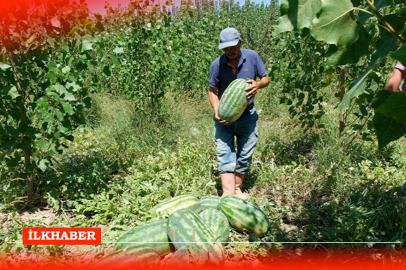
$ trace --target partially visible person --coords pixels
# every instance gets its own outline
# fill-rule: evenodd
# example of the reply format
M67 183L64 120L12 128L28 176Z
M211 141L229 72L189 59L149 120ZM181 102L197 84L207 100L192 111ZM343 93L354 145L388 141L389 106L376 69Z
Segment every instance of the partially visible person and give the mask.
M400 85L403 79L402 91L406 93L406 68L403 64L398 61L395 66L395 67L392 72L384 89L393 92L397 92L399 89Z
M402 92L406 92L406 68L401 62L397 61L385 87L385 91L386 90L393 92L397 92L399 89L401 82L403 81L402 89L401 87ZM406 183L405 183L402 188L406 190ZM405 125L405 138L406 136L406 123Z
M220 38L219 49L223 50L223 54L212 62L210 70L209 84L210 88L209 93L209 99L214 112L214 134L217 152L217 159L218 169L222 184L223 196L232 195L245 199L249 197L248 193L243 193L241 189L245 174L249 172L253 153L255 149L258 136L256 124L258 117L254 104L255 96L259 89L266 87L269 83L269 78L262 60L255 51L246 49L241 49L242 40L238 31L234 28L226 28L220 34ZM250 102L247 108L237 121L230 123L222 119L218 115L218 110L219 100L230 83L237 78L246 79L250 85L246 90L246 95ZM237 145L233 144L235 139Z

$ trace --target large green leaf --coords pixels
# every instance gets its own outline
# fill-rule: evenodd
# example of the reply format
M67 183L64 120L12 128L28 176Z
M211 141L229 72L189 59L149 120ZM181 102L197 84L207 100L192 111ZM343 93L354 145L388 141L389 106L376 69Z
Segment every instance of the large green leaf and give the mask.
M403 32L405 25L406 19L405 14L399 15L401 14L391 14L384 16L384 20L390 24L397 33L399 33Z
M111 70L109 66L105 66L103 69L103 73L107 76L111 76L112 72L111 74Z
M321 0L281 0L281 13L282 17L279 18L279 22L277 30L279 33L288 31L297 30L304 28L310 28L313 20L320 9L321 5Z
M351 0L351 1L353 5L353 6L357 7L360 6L361 2L361 0Z
M406 123L406 93L402 92L396 92L398 93L394 93L387 98L387 100L376 109L375 112L383 114L388 117L391 117L400 123Z
M391 118L379 113L374 114L373 122L374 128L378 141L378 146L381 150L383 148L391 142L396 140L402 137L405 133L405 125L396 121L392 118Z
M327 57L326 66L335 66L349 64L358 62L361 57L365 56L368 52L368 47L372 40L372 38L366 30L361 26L359 33L359 37L357 41L351 45L347 46L338 47L334 45L330 49Z
M376 8L380 9L381 8L394 4L394 0L374 0L373 2Z
M394 93L385 90L381 90L376 93L374 98L372 101L372 106L375 110L375 115L373 121L375 132L378 139L379 149L384 147L391 142L396 140L402 137L405 133L405 124L399 122L405 120L405 113L401 111L406 105L405 101L406 99L406 93ZM397 117L399 121L396 120Z
M67 89L72 92L76 92L81 88L80 85L76 84L76 82L67 82L66 85L66 89Z
M14 99L20 96L16 87L14 86L8 86L7 88L6 86L6 90L8 87L8 95L13 99Z
M3 69L1 70L6 71L7 69L11 68L11 66L2 62L0 62L0 69Z
M351 102L352 98L356 97L364 92L366 83L366 80L368 76L372 71L374 67L392 51L394 51L397 47L397 39L390 34L388 33L377 42L377 47L372 56L371 61L368 66L360 75L351 85L350 89L344 96L338 107L341 111L349 107Z
M35 140L36 145L42 150L45 151L49 150L50 146L50 142L45 138L44 137L40 137Z
M405 63L406 65L406 44L402 44L404 45L400 47L397 51L392 53L391 56L393 58L401 62L401 63Z
M51 88L61 95L67 92L65 87L62 85L53 85L48 88Z
M390 91L384 90L380 90L376 92L375 93L374 97L372 100L371 105L373 109L376 109L384 103L385 103L388 98L393 94L395 93Z
M121 47L116 47L113 51L114 53L119 54L123 54L124 52L123 48Z
M45 172L48 167L49 163L50 164L49 160L45 159L42 159L42 161L41 159L37 165L39 169L41 169L42 172Z
M68 66L66 66L61 69L62 73L66 74L67 73L72 69Z
M394 0L376 0L374 1L373 2L375 7L378 9L391 5L394 3ZM364 12L360 12L359 19L357 20L361 23L365 23L367 19L373 16L372 14ZM368 6L364 9L366 10L372 13L373 13L373 10Z
M72 93L66 92L63 99L69 101L75 101L76 99L74 95Z
M93 50L93 43L91 41L87 40L83 40L82 43L82 48L81 50L82 52L89 51Z
M358 38L359 25L354 18L354 7L350 0L342 0L338 1L332 0L321 0L321 7L320 16L314 19L311 29L311 34L316 40L323 41L329 44L334 44L338 46L343 46L353 44Z

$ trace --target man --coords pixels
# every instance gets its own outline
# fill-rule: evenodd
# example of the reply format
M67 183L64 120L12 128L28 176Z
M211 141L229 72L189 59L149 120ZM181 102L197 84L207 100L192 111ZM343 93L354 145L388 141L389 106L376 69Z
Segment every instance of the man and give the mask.
M245 199L250 196L241 190L245 174L248 173L258 137L256 123L258 115L254 106L254 99L259 89L267 86L269 81L264 64L258 54L254 51L245 49L241 49L242 40L238 31L233 28L226 28L220 34L220 39L219 48L225 53L212 62L210 70L209 85L210 86L209 95L210 102L214 112L214 133L217 152L217 162L222 184L223 196L232 195ZM246 90L247 94L247 98L251 99L247 108L239 119L233 124L219 118L218 113L219 100L229 84L236 78L248 79L247 82L251 84ZM237 148L235 150L234 139L236 138ZM257 77L261 80L256 81Z

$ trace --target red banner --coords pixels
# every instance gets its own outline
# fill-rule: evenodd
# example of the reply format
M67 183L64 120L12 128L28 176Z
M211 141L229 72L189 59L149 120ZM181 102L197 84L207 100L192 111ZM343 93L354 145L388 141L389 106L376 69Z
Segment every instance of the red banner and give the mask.
M23 245L101 245L101 228L51 228L23 228Z

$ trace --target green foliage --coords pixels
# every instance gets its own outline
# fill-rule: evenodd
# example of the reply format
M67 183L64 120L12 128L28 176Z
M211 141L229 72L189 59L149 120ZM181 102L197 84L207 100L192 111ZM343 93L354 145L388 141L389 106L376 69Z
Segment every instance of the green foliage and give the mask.
M281 16L280 21L278 25L278 32L283 32L301 29L304 28L310 28L313 19L316 15L320 9L321 4L319 0L305 1L307 0L295 1L282 0L280 8L281 12Z
M303 127L306 126L309 128L320 125L319 119L325 114L324 103L326 99L323 92L318 90L331 84L331 79L327 78L325 74L325 67L322 65L323 61L322 55L326 54L326 48L320 44L316 42L309 36L305 34L293 33L295 34L287 34L274 39L273 52L272 56L270 60L271 70L270 75L273 80L281 84L283 96L281 98L280 102L289 106L288 109L292 118L296 117L301 122ZM286 49L281 50L282 46Z
M120 25L111 25L106 32L100 34L102 40L98 45L95 56L98 64L92 68L92 79L94 90L116 94L123 94L136 101L133 106L136 111L148 113L152 110L160 110L164 96L166 92L174 92L179 95L202 96L206 92L201 90L206 86L206 78L209 66L217 52L216 42L210 43L208 41L221 30L213 21L214 15L207 14L205 18L195 19L196 13L191 11L186 13L180 12L178 18L174 18L169 13L157 11L152 14L134 16L125 9L114 13L115 19L120 18L125 19L128 25L124 28ZM106 21L112 19L106 16Z
M350 79L340 78L341 95L338 107L342 114L340 132L343 132L344 124L347 124L349 118L357 117L359 121L356 125L351 125L351 129L357 133L363 129L363 137L369 138L368 134L372 134L372 123L370 119L372 114L371 101L376 91L383 88L383 82L381 72L389 73L389 69L385 67L387 62L385 62L389 55L398 60L403 60L403 46L398 46L399 42L404 43L402 36L404 29L404 17L397 4L392 1L379 1L374 3L368 0L355 2L347 0L338 3L328 0L315 0L310 2L284 1L281 5L281 16L278 27L278 32L295 31L306 31L318 42L320 47L328 48L327 54L321 53L320 63L325 67L346 66L346 70L351 72ZM374 122L375 130L379 143L380 148L399 138L398 133L388 136L393 130L393 125L387 125L385 121L380 121L381 117L376 115ZM404 124L404 120L396 120L387 109L375 107L375 113L383 114L389 119L389 123L394 120ZM315 81L310 84L320 90L319 82ZM307 96L299 89L300 100ZM302 66L302 72L309 72L308 68ZM359 109L350 113L354 105ZM322 71L317 74L322 78ZM308 121L300 119L303 124ZM392 107L383 104L380 106Z
M354 18L353 13L353 6L350 0L345 0L338 2L330 0L321 0L321 6L317 17L309 16L310 20L313 18L310 29L311 29L310 33L316 40L323 41L329 44L333 44L339 46L349 45L355 42L358 38L358 24Z
M161 10L154 7L150 10L144 4L136 17L131 13L129 8L110 10L102 23L107 26L105 32L100 33L100 41L94 49L94 57L98 64L91 67L92 86L95 91L124 95L136 101L133 106L136 111L147 113L154 110L159 111L163 105L165 93L173 93L180 97L185 96L200 98L207 95L207 78L211 62L222 52L218 48L218 35L223 28L232 25L240 31L246 48L257 50L264 56L267 52L266 45L271 43L271 28L259 29L249 18L255 16L262 19L262 24L271 25L275 22L277 7L274 0L273 5L256 5L251 3L241 6L232 2L219 2L219 10L210 7L210 3L196 1L195 6L183 6L179 9L173 8L171 14L165 9ZM125 21L121 25L118 21Z
M72 139L72 131L79 125L84 123L83 109L90 106L90 100L87 96L89 90L84 87L77 72L75 66L87 61L85 51L81 51L79 46L72 46L69 50L68 44L63 43L61 52L56 55L49 55L45 48L42 54L21 60L19 66L15 66L15 72L10 67L2 75L3 79L1 85L7 91L3 91L1 108L2 124L1 143L3 147L2 160L9 169L11 174L4 173L2 177L27 177L38 168L44 171L51 165L51 159L61 152L62 139ZM24 92L17 91L20 83L18 78L23 78ZM31 160L23 159L24 155L31 156ZM85 39L76 42L81 45ZM86 58L78 61L82 56Z
M27 195L28 201L33 201L34 179L38 168L43 172L48 168L52 166L53 158L62 152L63 140L73 140L72 131L84 122L83 110L91 106L91 101L88 95L88 88L84 85L81 71L87 68L87 64L90 57L89 53L95 40L92 36L84 33L93 33L99 29L92 26L93 21L86 19L88 14L87 8L82 5L75 4L67 11L63 12L58 8L65 7L69 2L56 1L52 3L30 7L25 6L26 2L22 2L10 9L1 12L9 12L10 16L2 17L0 30L2 30L1 51L4 56L0 72L0 86L3 90L0 94L0 131L1 157L0 161L3 165L1 173L2 187L1 192L11 194L6 179L14 179L21 178L26 180L26 187L11 196L20 196ZM23 27L23 19L27 19L31 22L28 27ZM22 16L19 20L11 14L17 13ZM83 26L82 33L75 31ZM23 28L24 32L19 32L19 27ZM28 33L32 35L26 41ZM7 27L10 23L14 27Z
M377 46L376 50L372 53L371 60L365 70L361 72L359 76L355 81L351 83L350 88L339 105L339 108L343 110L349 107L352 99L362 94L365 90L368 78L370 78L369 76L375 67L392 51L396 49L396 39L392 36L387 34L376 42L376 46Z

